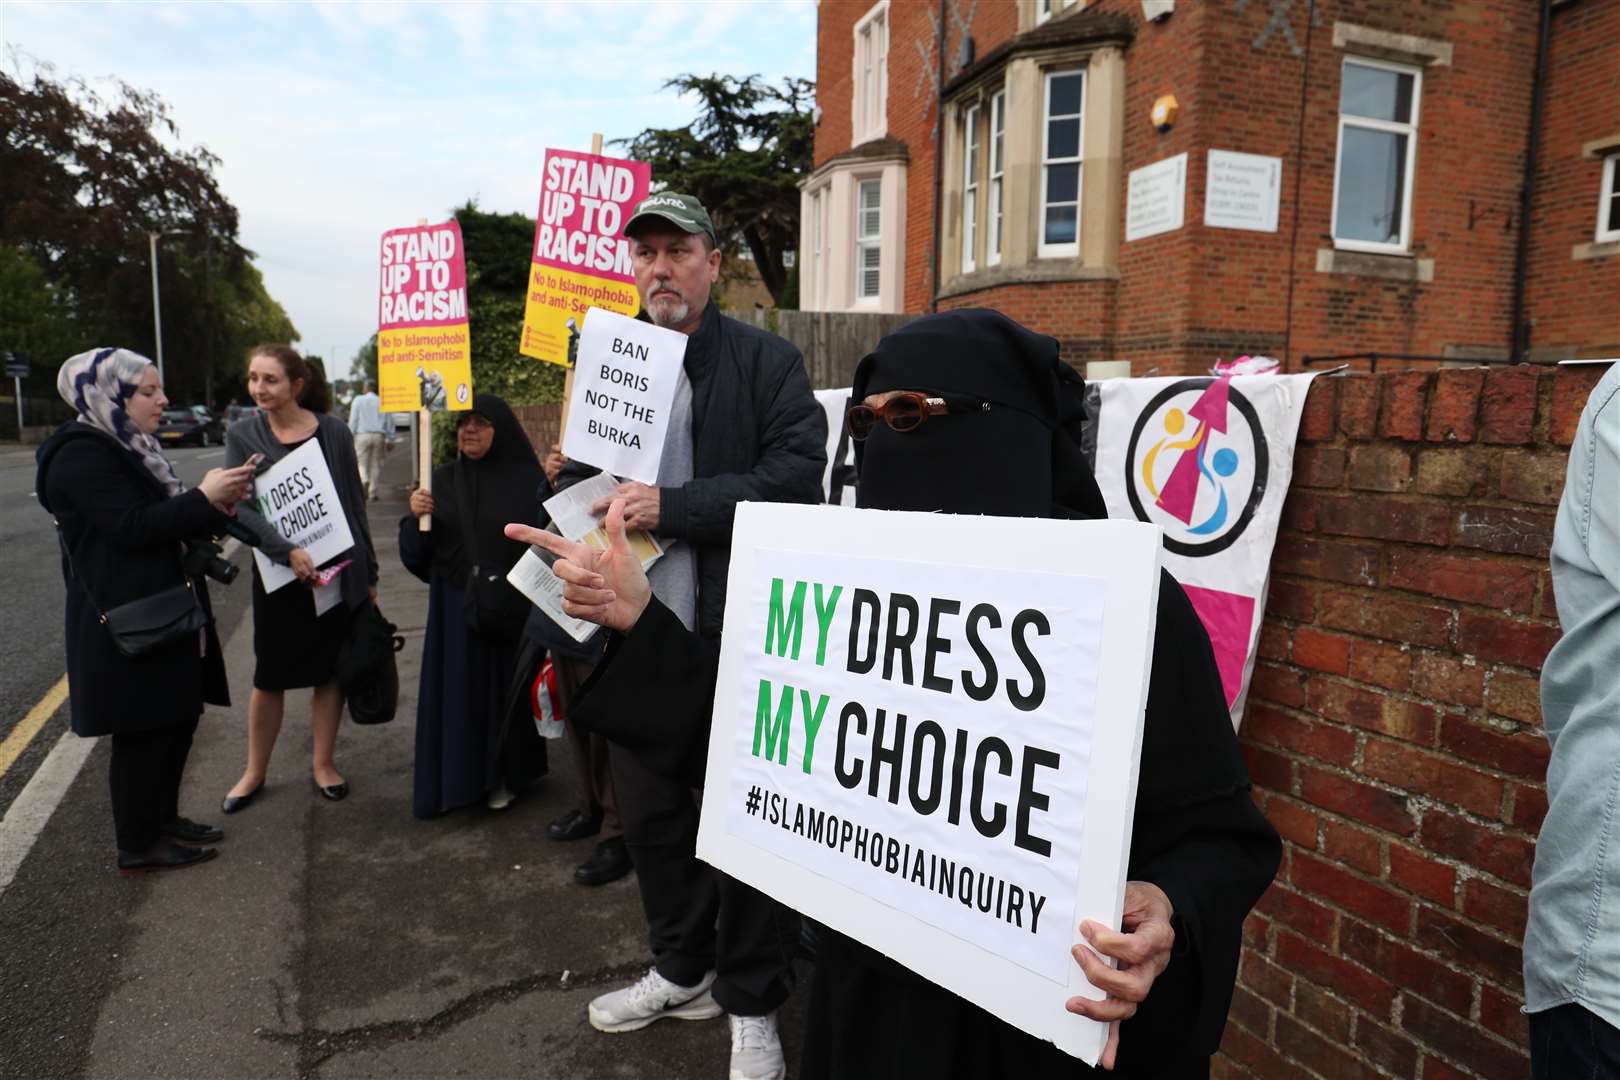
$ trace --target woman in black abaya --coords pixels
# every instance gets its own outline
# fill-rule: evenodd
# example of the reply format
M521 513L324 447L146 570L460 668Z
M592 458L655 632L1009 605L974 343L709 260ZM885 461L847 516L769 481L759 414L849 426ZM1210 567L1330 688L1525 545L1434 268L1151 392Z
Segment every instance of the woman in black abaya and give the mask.
M529 602L504 580L507 572L523 553L526 545L506 538L501 529L516 507L529 505L544 473L526 434L505 402L493 394L478 394L470 411L458 413L457 460L434 471L432 491L412 491L410 513L400 522L400 554L407 569L430 585L429 610L419 688L412 812L421 819L484 800L496 792L520 792L546 771L546 750L532 722L506 723L509 691ZM430 531L421 531L417 515L433 514Z
M1101 1061L1120 1076L1162 1080L1205 1077L1223 1031L1236 971L1243 919L1277 871L1279 837L1253 804L1208 638L1181 587L1166 573L1161 582L1122 934L1088 921L1081 930L1092 946L1121 960L1113 971L1082 947L1074 956L1108 1000L1070 999L1069 1009L1103 1021L1122 1020ZM1027 517L1099 518L1107 511L1079 449L1082 382L1058 357L1057 343L989 310L927 316L884 338L857 370L852 398L870 410L851 419L871 425L858 450L860 507ZM1084 1077L1094 1070L841 934L824 928L809 998L802 1077ZM701 782L718 655L651 598L628 551L597 553L572 545L546 543L564 557L554 569L568 581L566 611L615 628L606 657L576 708L576 720L639 754L649 767ZM898 400L909 391L937 400L916 423L918 401ZM623 516L610 511L609 535Z

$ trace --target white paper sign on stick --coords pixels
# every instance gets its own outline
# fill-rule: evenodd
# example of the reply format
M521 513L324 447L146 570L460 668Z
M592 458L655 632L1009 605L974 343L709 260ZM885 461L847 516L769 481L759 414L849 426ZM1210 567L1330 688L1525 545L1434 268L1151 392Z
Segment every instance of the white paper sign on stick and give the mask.
M1101 997L1069 954L1085 917L1120 925L1159 579L1160 531L1138 522L1030 520L743 503L737 513L697 854L721 869L879 951L1020 1029L1094 1064L1104 1048L1107 1027L1065 1011L1070 996Z
M258 476L253 484L256 508L284 538L296 547L305 549L317 566L351 549L355 544L338 493L318 440L311 439ZM256 547L252 550L266 593L277 591L297 578L289 567L272 562Z
M595 307L587 312L579 347L562 451L568 458L598 467L618 477L628 477L650 485L656 483L669 415L687 343L686 335Z

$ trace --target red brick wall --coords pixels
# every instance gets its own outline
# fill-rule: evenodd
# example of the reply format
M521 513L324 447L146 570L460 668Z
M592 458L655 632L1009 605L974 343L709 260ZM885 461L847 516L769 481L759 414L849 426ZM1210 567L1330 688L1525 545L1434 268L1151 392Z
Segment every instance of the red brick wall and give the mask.
M1614 0L1581 0L1555 9L1532 226L1528 313L1534 321L1530 336L1531 349L1589 349L1593 355L1620 355L1620 256L1582 260L1572 259L1571 248L1594 239L1602 161L1580 156L1582 144L1620 131L1620 2Z
M1020 306L1040 312L1034 326L1071 344L1069 359L1121 358L1168 373L1205 370L1215 358L1248 351L1283 356L1296 368L1305 355L1372 351L1439 354L1454 346L1507 351L1512 334L1512 287L1537 26L1536 5L1518 0L1453 0L1419 5L1405 0L1317 0L1314 26L1301 3L1185 4L1163 24L1141 25L1127 53L1123 173L1183 151L1190 153L1187 223L1175 232L1120 245L1120 278L1024 287L1041 295ZM1453 62L1424 68L1413 204L1413 254L1435 262L1432 282L1405 282L1316 272L1316 252L1330 245L1340 72L1346 51L1331 44L1336 20L1451 42ZM1568 248L1590 235L1596 211L1596 162L1573 163L1581 142L1610 133L1620 80L1620 0L1576 0L1556 13L1543 186L1538 206L1532 295L1538 344L1598 348L1620 340L1620 258L1574 263ZM935 4L895 0L890 9L888 132L910 145L904 307L927 311L932 298ZM1203 228L1205 157L1210 147L1271 155L1285 160L1278 232L1271 234ZM820 7L818 163L849 147L851 27L870 3L827 0ZM1016 32L1013 4L947 3L945 48L953 55L962 34L955 14L975 13L969 28L981 57ZM1155 132L1146 119L1154 98L1174 92L1182 118L1168 135ZM1018 287L957 297L942 307L1009 304ZM1141 19L1137 0L1095 0L1085 11L1120 11Z
M1271 591L1242 739L1262 807L1286 841L1282 871L1246 925L1246 948L1217 1076L1297 1077L1504 1078L1528 1075L1520 955L1535 837L1545 810L1546 744L1540 728L1538 670L1559 633L1546 561L1575 422L1600 369L1522 366L1318 379L1302 422L1292 488L1272 565Z

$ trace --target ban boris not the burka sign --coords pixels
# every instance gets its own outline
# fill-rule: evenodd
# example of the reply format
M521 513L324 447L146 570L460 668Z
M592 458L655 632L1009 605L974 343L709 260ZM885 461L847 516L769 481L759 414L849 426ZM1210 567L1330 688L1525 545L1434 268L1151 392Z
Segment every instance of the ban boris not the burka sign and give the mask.
M1159 582L1159 530L1141 523L1052 521L743 503L736 520L698 853L720 869L886 954L1004 1020L1093 1064L1102 1053L1107 1026L1065 1011L1065 1000L1077 994L1100 998L1070 954L1083 917L1119 926Z

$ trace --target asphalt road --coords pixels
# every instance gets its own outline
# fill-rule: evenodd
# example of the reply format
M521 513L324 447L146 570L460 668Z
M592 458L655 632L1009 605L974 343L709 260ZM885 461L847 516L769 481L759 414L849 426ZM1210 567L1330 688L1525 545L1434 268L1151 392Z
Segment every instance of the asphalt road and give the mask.
M63 646L63 587L59 551L51 518L39 505L34 495L36 470L33 448L0 447L0 580L6 592L0 610L0 744L28 713L65 674ZM4 813L67 726L65 706L57 711L0 779L0 817ZM168 453L184 483L193 484L210 468L223 465L224 448L175 448ZM247 579L241 576L233 587L211 586L211 594L222 632L228 633L242 615L247 597Z
M316 797L309 776L308 694L288 693L287 717L264 792L245 812L222 818L217 802L240 773L253 660L251 620L243 619L244 578L215 596L237 600L220 625L236 708L206 710L187 768L181 813L224 826L220 858L184 872L127 879L116 875L106 783L108 740L100 740L0 898L0 1078L333 1078L352 1077L723 1078L729 1051L726 1021L665 1021L640 1032L604 1036L588 1026L588 999L640 976L650 961L635 875L593 890L573 884L572 871L592 845L550 843L543 826L574 804L574 774L566 747L553 742L550 774L505 812L472 807L426 822L410 816L415 703L429 590L401 568L396 548L409 455L396 452L387 463L394 496L371 504L371 524L382 570L380 607L404 635L399 716L385 727L342 726L336 759L352 790L341 804ZM29 704L60 676L60 596L48 519L27 501L33 470L2 460L4 483L7 566L33 584L6 621L7 646L30 661L6 665L8 701ZM800 1053L800 994L780 1012L789 1066ZM193 477L213 459L183 450L175 455ZM62 724L59 716L35 742L48 747Z

